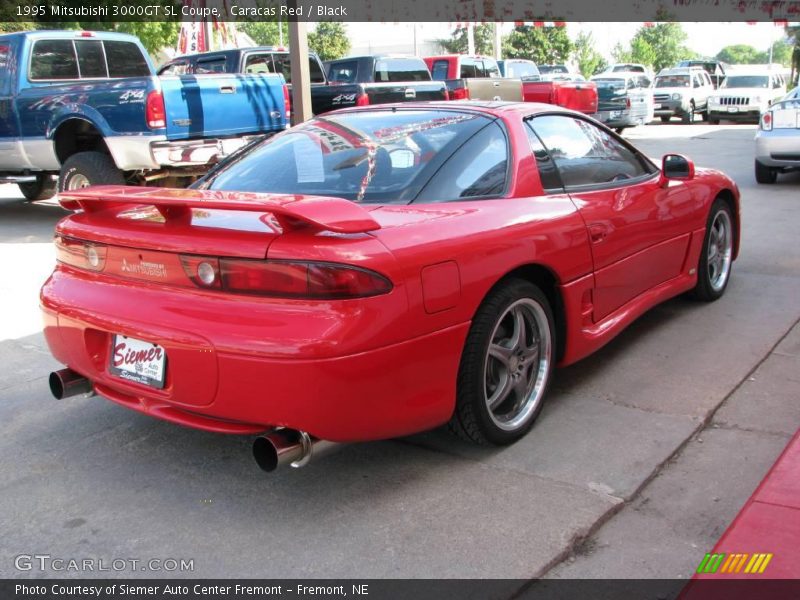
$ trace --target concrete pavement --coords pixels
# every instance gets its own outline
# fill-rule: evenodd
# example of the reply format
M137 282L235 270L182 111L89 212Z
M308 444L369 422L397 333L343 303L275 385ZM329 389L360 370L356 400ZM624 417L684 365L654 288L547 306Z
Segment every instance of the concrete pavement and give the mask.
M795 354L800 345L795 325L800 317L800 250L796 243L796 214L800 175L789 176L774 186L756 186L752 174L752 126L652 125L625 133L652 157L672 150L689 154L699 166L722 167L742 187L744 223L742 252L725 298L707 306L680 297L654 309L596 355L558 372L546 406L532 433L512 447L498 449L475 448L439 431L397 440L348 447L305 468L264 476L249 457L250 439L193 431L144 417L98 398L53 401L47 392L46 374L56 366L43 345L35 309L36 290L53 262L46 243L61 209L12 201L13 188L0 189L0 255L6 272L0 333L0 415L5 427L0 443L0 578L74 574L16 570L14 556L38 552L60 557L165 558L194 559L194 571L168 575L211 577L591 577L677 577L690 575L697 562L736 513L798 425ZM120 576L151 576L155 573L126 569Z

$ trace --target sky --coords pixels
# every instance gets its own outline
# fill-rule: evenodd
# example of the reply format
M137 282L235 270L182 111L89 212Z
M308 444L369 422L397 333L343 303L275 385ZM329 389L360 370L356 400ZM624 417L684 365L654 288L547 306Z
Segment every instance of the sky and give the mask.
M772 42L782 38L784 34L783 28L771 23L761 22L753 24L741 23L692 23L686 22L681 24L688 37L687 46L704 56L714 56L725 46L743 43L753 46L759 50L767 50ZM607 59L611 60L611 51L617 41L628 42L643 23L628 22L618 23L601 22L583 23L568 23L567 28L569 35L574 39L580 31L587 31L592 33L599 50ZM397 44L408 43L413 36L413 23L382 24L378 23L353 23L347 24L354 46L362 46L357 41L366 39L379 40L386 44ZM417 23L417 40L447 38L455 27L455 23ZM504 32L513 28L512 23L504 26Z

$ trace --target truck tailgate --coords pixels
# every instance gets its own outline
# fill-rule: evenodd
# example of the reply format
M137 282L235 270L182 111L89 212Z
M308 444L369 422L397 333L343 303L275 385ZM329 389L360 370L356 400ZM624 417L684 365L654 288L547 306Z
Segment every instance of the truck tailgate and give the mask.
M165 76L160 78L167 118L167 138L171 140L233 136L250 133L262 133L280 131L287 126L284 98L284 81L280 75L242 74L209 74L199 75Z
M494 101L498 100L511 101L522 101L522 82L518 79L490 78L469 78L464 80L469 91L469 98L472 100L479 100Z

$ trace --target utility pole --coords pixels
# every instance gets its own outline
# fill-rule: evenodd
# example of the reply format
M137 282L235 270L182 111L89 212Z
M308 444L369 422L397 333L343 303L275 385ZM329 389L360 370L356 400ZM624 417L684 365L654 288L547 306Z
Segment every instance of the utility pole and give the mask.
M298 20L288 22L290 48L289 49L292 78L292 124L301 123L313 117L312 112L310 90L310 73L306 23Z
M467 23L467 31L468 53L470 55L475 55L474 27L474 23Z
M501 34L500 23L496 22L493 23L494 29L494 58L499 61L502 57L501 38Z

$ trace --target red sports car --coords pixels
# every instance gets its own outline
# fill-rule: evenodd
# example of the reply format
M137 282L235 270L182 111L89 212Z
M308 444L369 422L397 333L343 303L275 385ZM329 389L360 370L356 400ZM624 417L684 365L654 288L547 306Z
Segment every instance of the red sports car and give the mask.
M586 116L550 106L525 103L414 103L350 109L326 114L248 148L222 163L189 190L101 187L61 194L61 204L76 211L57 224L57 267L41 291L46 337L54 357L69 367L50 376L55 396L94 392L129 408L183 425L218 432L261 435L253 446L259 465L269 470L284 462L304 463L320 442L351 442L407 435L447 423L459 434L478 443L507 444L527 433L539 413L555 365L569 365L603 346L639 315L668 298L688 291L707 302L724 294L739 247L739 192L734 181L716 170L696 169L687 158L669 153L659 167L621 137Z

